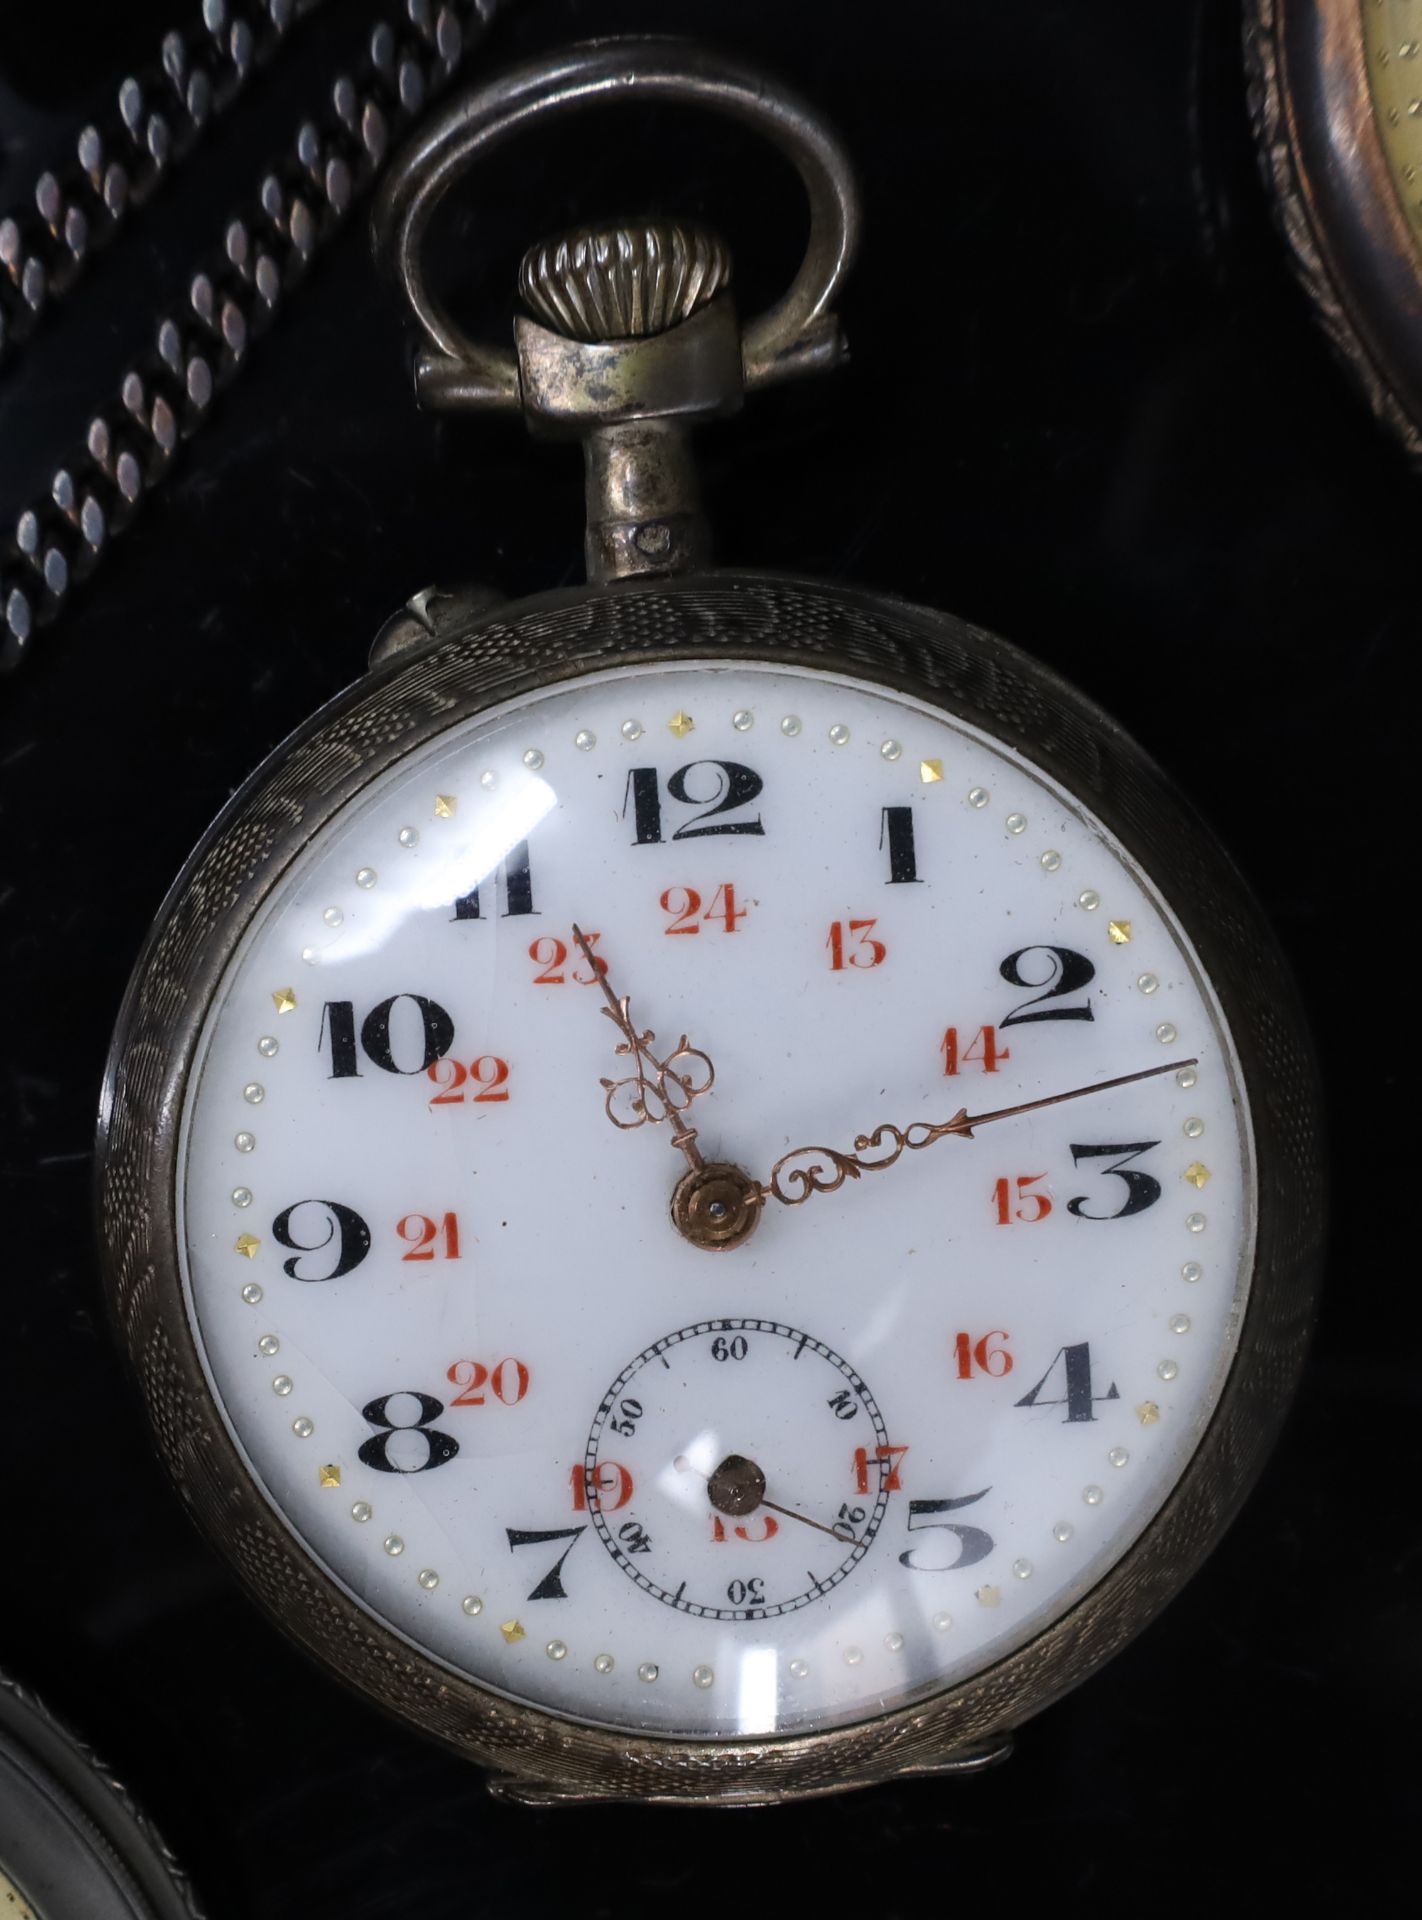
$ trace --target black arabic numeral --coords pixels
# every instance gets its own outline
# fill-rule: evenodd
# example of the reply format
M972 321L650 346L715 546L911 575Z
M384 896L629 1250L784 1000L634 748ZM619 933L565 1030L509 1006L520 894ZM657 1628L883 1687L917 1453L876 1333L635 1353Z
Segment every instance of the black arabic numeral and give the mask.
M612 1432L628 1437L635 1436L638 1421L642 1418L644 1410L640 1402L633 1398L627 1397L620 1402L619 1409L622 1419L609 1419L608 1426Z
M566 1539L569 1543L550 1569L527 1596L528 1601L564 1599L568 1597L561 1578L563 1567L577 1540L587 1530L585 1524L569 1528L545 1530L506 1529L510 1549Z
M756 1576L748 1580L732 1580L727 1587L727 1598L731 1605L735 1607L764 1605L765 1601L763 1577Z
M1042 989L998 1020L999 1029L1016 1025L1058 1020L1094 1020L1094 1011L1090 1004L1028 1012L1044 1001L1059 998L1083 989L1094 979L1095 969L1092 961L1072 950L1049 946L1034 946L1021 949L1008 956L1000 965L1001 976L1013 986ZM1041 977L1027 977L1021 968L1024 961L1028 961L1030 973Z
M422 995L403 993L392 996L375 1007L366 1018L361 1029L361 1045L371 1061L385 1071L407 1075L421 1074L451 1050L454 1042L454 1026L451 1016L442 1006ZM417 1010L420 1023L420 1054L413 1064L401 1065L394 1057L391 1032L392 1013L400 1001L408 1001Z
M1127 1185L1127 1196L1123 1205L1114 1213L1091 1213L1086 1210L1087 1195L1078 1196L1067 1201L1069 1213L1084 1219L1119 1219L1145 1211L1161 1197L1161 1183L1153 1175L1130 1167L1127 1162L1158 1145L1159 1140L1133 1144L1082 1145L1072 1144L1070 1148L1075 1165L1084 1159L1101 1159L1115 1155L1122 1156L1115 1163L1102 1169L1103 1174L1117 1176Z
M502 918L535 915L528 843L526 839L517 843L499 864L495 880L496 890L501 887L504 901ZM485 918L481 907L480 887L475 887L454 901L454 921Z
M644 1553L650 1551L652 1543L650 1537L645 1531L641 1524L635 1521L627 1521L618 1528L618 1537L624 1544L629 1553Z
M318 1054L325 1044L329 1032L332 1060L331 1078L359 1077L353 1003L346 1001L327 1001L323 1008L318 1037Z
M352 1209L330 1200L310 1199L294 1203L278 1215L272 1223L272 1235L283 1246L293 1250L293 1257L282 1262L286 1276L303 1282L337 1280L357 1267L369 1254L372 1234L363 1218ZM335 1243L334 1263L324 1272L304 1270L301 1255L318 1253ZM299 1232L313 1237L298 1237Z
M460 1451L457 1439L428 1425L445 1411L444 1403L436 1398L413 1390L398 1390L375 1398L362 1409L362 1418L380 1430L361 1444L357 1455L364 1464L380 1472L407 1474L427 1471L447 1463ZM413 1420L396 1419L390 1410L392 1402L415 1401L419 1416Z
M881 813L880 850L887 846L889 858L889 884L918 883L913 812L911 805L883 806Z
M662 840L660 792L657 771L653 768L634 768L629 773L624 795L623 818L631 807L635 828L635 845L660 844Z
M1094 1421L1093 1405L1096 1401L1119 1399L1118 1389L1114 1381L1104 1394L1094 1394L1089 1342L1061 1346L1042 1378L1014 1405L1023 1408L1064 1404L1068 1409L1063 1424ZM1064 1392L1044 1397L1043 1391L1060 1366Z
M962 1509L978 1502L992 1490L989 1486L971 1495L952 1498L916 1500L909 1501L907 1530L929 1530L946 1532L956 1537L957 1550L952 1559L938 1561L925 1560L921 1556L927 1548L909 1548L898 1556L901 1565L910 1571L936 1573L958 1570L974 1565L992 1553L995 1543L991 1535L979 1527L929 1517Z

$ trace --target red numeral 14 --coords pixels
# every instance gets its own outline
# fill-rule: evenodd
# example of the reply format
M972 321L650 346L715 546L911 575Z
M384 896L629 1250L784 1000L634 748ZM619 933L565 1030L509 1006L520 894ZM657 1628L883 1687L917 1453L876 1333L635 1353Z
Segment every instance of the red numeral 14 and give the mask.
M1010 1049L1006 1047L999 1048L996 1026L988 1025L979 1029L966 1047L960 1048L958 1027L953 1026L946 1029L940 1050L945 1057L945 1076L956 1076L964 1065L971 1063L979 1065L984 1073L996 1073L1000 1062L1010 1059Z

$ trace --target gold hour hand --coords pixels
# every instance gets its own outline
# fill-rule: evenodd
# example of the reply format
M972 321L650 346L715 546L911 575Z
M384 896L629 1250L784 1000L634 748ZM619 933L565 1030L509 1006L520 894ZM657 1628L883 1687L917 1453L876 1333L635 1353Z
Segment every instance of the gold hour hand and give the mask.
M622 1035L614 1050L617 1055L632 1060L633 1071L618 1079L603 1077L600 1083L605 1091L605 1110L610 1121L621 1130L634 1130L648 1124L670 1123L670 1143L684 1154L692 1171L701 1172L705 1163L696 1144L697 1130L686 1123L685 1114L695 1100L714 1086L715 1067L707 1054L691 1046L683 1033L675 1050L663 1058L652 1051L655 1031L638 1029L630 1015L630 997L616 995L608 979L605 962L595 960L589 940L575 923L572 932L608 1004L601 1010Z
M785 1155L775 1163L768 1181L759 1188L761 1201L774 1198L787 1205L801 1205L815 1192L833 1192L848 1180L893 1166L904 1152L922 1149L945 1137L971 1138L978 1127L1199 1064L1192 1058L1146 1069L973 1116L963 1109L944 1123L916 1122L905 1129L886 1123L855 1138L853 1154L819 1146L806 1146Z

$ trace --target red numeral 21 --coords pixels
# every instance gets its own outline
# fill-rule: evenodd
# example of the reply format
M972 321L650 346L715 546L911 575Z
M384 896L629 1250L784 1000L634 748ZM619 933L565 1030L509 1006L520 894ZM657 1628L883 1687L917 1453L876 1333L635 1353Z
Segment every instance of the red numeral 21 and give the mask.
M456 1259L460 1257L458 1220L455 1212L446 1212L438 1223L431 1217L420 1214L410 1214L401 1219L397 1227L398 1237L410 1244L410 1250L402 1255L402 1261L429 1261L439 1257Z
M429 1105L473 1103L504 1102L509 1098L507 1086L509 1067L506 1060L487 1054L476 1059L466 1068L462 1063L447 1056L432 1061L426 1071L431 1082L444 1090L431 1097ZM468 1094L461 1090L471 1077L479 1090Z
M860 1494L868 1494L871 1490L871 1471L877 1467L880 1477L877 1488L887 1492L901 1490L899 1467L909 1448L905 1446L878 1445L871 1450L861 1447L854 1451L855 1490Z
M734 884L725 882L718 888L708 909L702 914L702 895L694 889L678 886L667 889L660 895L660 904L664 912L672 916L673 923L663 929L666 935L694 935L700 932L700 924L719 923L728 934L739 931L739 922L746 918L749 909L736 906Z
M496 1399L504 1405L516 1405L527 1393L530 1383L530 1370L521 1360L506 1358L496 1363L492 1370L479 1361L466 1359L457 1361L447 1369L446 1378L461 1390L451 1402L450 1406L483 1406L487 1397L482 1390L486 1385L491 1386Z
M957 1377L962 1380L972 1379L975 1370L1000 1379L1013 1369L1014 1359L1004 1346L994 1346L993 1342L1007 1342L1011 1336L1004 1330L993 1330L974 1341L968 1332L957 1332L954 1342Z
M945 1076L955 1076L966 1063L978 1063L985 1073L996 1073L1000 1062L1010 1059L1010 1049L998 1046L996 1027L989 1025L979 1029L966 1047L960 1049L958 1027L950 1027L946 1029L940 1049L945 1059Z
M843 970L847 968L867 969L879 966L885 960L887 949L884 942L872 936L872 930L877 924L875 917L832 922L826 944L830 953L830 970Z
M569 944L560 938L547 935L534 940L528 948L529 957L540 970L535 974L534 983L542 985L563 984L568 976L565 972L570 952ZM596 977L607 974L607 964L599 957L594 957L596 975L588 971L586 963L579 953L570 977L577 984L596 984ZM590 932L584 936L589 947L595 947L601 936L598 932Z
M1044 1219L1052 1212L1053 1201L1046 1195L1027 1191L1037 1182L1047 1177L1043 1174L998 1178L993 1189L997 1224L1008 1225L1015 1221L1031 1223Z

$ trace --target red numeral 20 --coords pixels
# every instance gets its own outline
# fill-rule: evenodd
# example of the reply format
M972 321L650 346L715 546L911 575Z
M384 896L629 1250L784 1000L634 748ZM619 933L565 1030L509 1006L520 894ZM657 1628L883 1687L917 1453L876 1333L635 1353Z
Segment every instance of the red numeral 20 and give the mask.
M737 906L733 883L723 883L717 890L709 908L702 914L702 895L694 889L678 886L667 889L660 895L660 905L674 922L663 930L666 935L694 935L699 933L701 924L719 923L729 934L739 930L739 922L745 919L749 909Z
M570 951L569 943L550 934L533 940L528 949L529 957L539 970L535 975L534 984L546 985L563 984L568 977L565 973ZM577 984L596 984L597 977L607 974L607 965L601 958L594 956L595 975L588 971L586 964L579 953L570 977ZM584 935L589 948L595 947L601 936L597 931Z
M962 1380L972 1379L975 1370L1000 1379L1013 1369L1014 1359L1004 1346L994 1346L993 1342L1007 1342L1011 1336L1004 1330L992 1330L975 1341L968 1332L957 1332L954 1343L957 1377Z
M1008 1225L1015 1221L1031 1223L1044 1219L1052 1212L1053 1201L1046 1195L1027 1191L1037 1182L1047 1178L1044 1174L998 1178L993 1189L997 1224Z
M958 1027L950 1027L946 1029L940 1049L945 1058L945 1076L957 1076L961 1067L969 1063L979 1064L985 1073L995 1073L1000 1062L1010 1059L1010 1048L998 1047L996 1026L988 1025L979 1029L966 1047L960 1049Z
M482 1388L490 1386L496 1399L504 1405L516 1405L528 1392L530 1381L530 1371L522 1360L507 1358L499 1361L491 1370L481 1362L469 1359L457 1361L447 1369L446 1378L462 1391L450 1402L450 1406L483 1406L487 1400Z
M446 1212L437 1224L434 1218L421 1214L410 1214L400 1220L397 1227L398 1237L410 1244L410 1250L402 1255L402 1261L431 1261L438 1257L453 1259L460 1258L458 1218L454 1212Z
M883 941L872 936L872 930L877 924L875 917L832 922L826 944L830 953L830 970L867 969L879 966L886 958L887 948Z
M506 1060L487 1054L476 1059L467 1067L447 1055L430 1063L426 1073L431 1082L444 1090L431 1097L428 1105L473 1103L502 1102L509 1098L507 1086L509 1067ZM471 1077L480 1091L467 1094L461 1090Z

